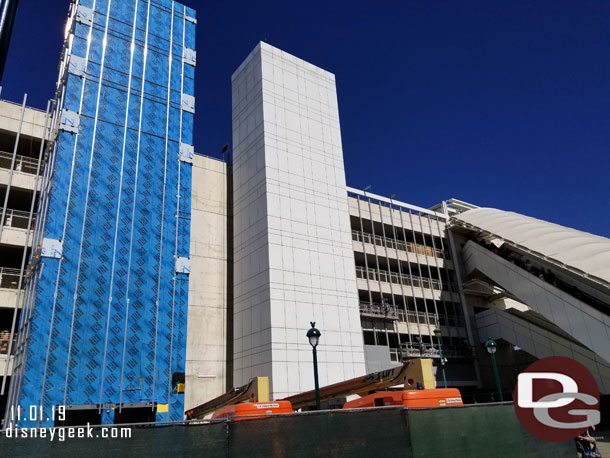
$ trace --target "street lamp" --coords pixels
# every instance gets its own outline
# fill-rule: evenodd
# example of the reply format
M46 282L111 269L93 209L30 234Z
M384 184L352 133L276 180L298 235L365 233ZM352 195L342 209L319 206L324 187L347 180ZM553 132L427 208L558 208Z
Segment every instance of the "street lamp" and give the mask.
M499 375L496 362L495 355L497 349L497 345L495 341L489 336L487 342L485 343L485 347L488 352L491 356L492 360L495 379L499 396L501 402L503 401L503 397L502 392Z
M440 358L442 374L443 375L444 387L447 388L447 384L445 370L444 366L445 364L445 360L443 356L442 344L441 335L441 331L438 327L433 330L434 335L437 337L439 345Z
M321 410L319 384L318 377L317 356L317 352L316 348L319 342L320 337L321 333L315 326L315 322L310 322L312 328L308 330L306 335L309 340L309 342L313 349L314 380L315 384L316 408L317 410Z

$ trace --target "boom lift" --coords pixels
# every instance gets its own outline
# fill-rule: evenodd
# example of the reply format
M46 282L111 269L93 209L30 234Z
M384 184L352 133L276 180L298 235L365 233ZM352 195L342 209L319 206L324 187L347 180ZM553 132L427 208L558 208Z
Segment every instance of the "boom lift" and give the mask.
M211 400L185 412L187 420L196 419L203 419L207 415L223 407L233 404L237 404L243 402L269 402L269 381L268 377L256 377L249 380L248 384L238 387Z
M404 390L435 389L435 382L431 359L414 359L399 367L373 373L327 386L320 389L320 395L321 401L327 401L353 395L365 396L379 390L398 385L404 385ZM187 419L202 419L207 415L226 406L243 402L260 403L269 402L269 384L268 377L257 377L250 380L248 384L234 389L218 397L185 412ZM294 410L315 405L315 391L312 390L282 399L281 401L290 401Z
M320 402L328 401L352 395L358 395L363 396L388 387L403 385L405 390L418 390L418 384L423 388L431 389L435 388L435 382L431 359L414 359L409 361L401 367L385 370L324 387L320 389ZM294 409L315 405L315 390L305 392L282 399L291 402Z

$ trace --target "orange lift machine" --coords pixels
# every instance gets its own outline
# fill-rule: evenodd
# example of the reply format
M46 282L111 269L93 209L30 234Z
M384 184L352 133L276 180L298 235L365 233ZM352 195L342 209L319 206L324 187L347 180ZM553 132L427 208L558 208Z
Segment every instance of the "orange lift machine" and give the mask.
M347 409L370 408L384 406L407 406L413 408L438 407L463 405L460 390L453 388L446 388L442 389L430 389L377 392L345 403L342 409Z
M215 411L211 418L214 419L232 419L236 421L258 418L265 418L272 414L291 413L293 412L291 403L287 401L278 401L274 402L246 402L238 404L227 405Z
M354 395L362 396L345 404L344 409L364 408L391 405L400 405L412 407L452 406L463 405L460 392L456 389L436 389L431 359L412 359L402 366L356 378L324 387L320 389L320 401L328 401ZM277 413L288 413L294 410L315 405L315 394L313 390L275 401L269 401L269 381L267 377L255 377L248 384L233 390L185 412L187 419L202 419L214 412L212 418L233 418L237 419L260 418ZM404 386L404 391L378 391L400 385Z

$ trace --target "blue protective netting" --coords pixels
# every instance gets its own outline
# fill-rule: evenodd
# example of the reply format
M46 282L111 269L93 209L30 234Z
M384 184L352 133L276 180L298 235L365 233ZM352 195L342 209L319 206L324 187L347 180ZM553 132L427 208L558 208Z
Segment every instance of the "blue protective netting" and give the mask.
M64 108L81 114L78 133L59 131L47 215L42 232L45 238L62 240L62 258L43 257L38 265L34 307L21 380L12 398L26 410L34 404L48 409L59 404L92 404L142 402L170 403L169 413L157 413L158 420L179 420L183 418L183 395L172 393L172 373L184 372L185 358L188 275L175 273L175 257L189 257L191 164L179 160L180 143L192 144L193 114L182 110L182 94L194 95L194 67L183 60L183 46L193 49L195 36L194 11L170 0L80 0L79 4L94 10L92 24L76 21L65 57L67 61L72 54L86 59L85 76L69 73L63 86L64 98L58 109ZM16 376L21 374L17 363Z

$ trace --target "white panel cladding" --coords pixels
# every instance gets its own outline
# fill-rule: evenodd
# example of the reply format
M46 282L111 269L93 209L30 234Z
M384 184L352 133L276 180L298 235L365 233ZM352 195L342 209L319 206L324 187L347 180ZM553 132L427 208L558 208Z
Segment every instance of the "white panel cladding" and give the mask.
M358 302L334 75L261 42L233 75L234 209L235 274L235 386L257 375L271 375L273 396L277 398L314 388L311 349L305 336L310 321L315 321L323 335L318 349L321 386L365 373L363 347Z

